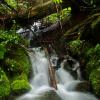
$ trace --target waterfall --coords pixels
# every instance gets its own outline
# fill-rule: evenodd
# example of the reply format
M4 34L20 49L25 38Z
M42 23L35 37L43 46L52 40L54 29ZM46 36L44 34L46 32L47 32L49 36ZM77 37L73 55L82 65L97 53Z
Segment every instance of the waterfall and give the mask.
M41 92L39 93L43 92L47 90L51 90L53 88L50 88L49 83L48 66L49 65L48 61L45 56L45 54L43 50L39 50L42 48L33 48L33 52L29 53L30 58L31 60L33 73L33 77L30 83L32 88L31 91L20 97L15 100L31 100L32 99L33 100L34 96L35 98L39 92Z
M52 86L51 88L49 84L50 83L49 74L48 70L49 62L47 58L46 57L44 50L40 50L42 49L40 47L36 48L32 48L33 52L30 52L29 55L31 60L33 73L33 76L30 82L32 89L27 93L15 99L18 100L99 100L91 94L89 93L85 94L87 93L78 92L75 90L74 89L77 84L81 82L80 80L75 80L73 77L68 71L64 70L64 68L63 67L58 69L55 74L57 82L57 88L59 89L55 90Z

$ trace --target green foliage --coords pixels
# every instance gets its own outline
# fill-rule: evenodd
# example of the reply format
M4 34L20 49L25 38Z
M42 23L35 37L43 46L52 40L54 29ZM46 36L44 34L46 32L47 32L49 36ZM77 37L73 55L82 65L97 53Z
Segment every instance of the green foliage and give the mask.
M57 4L64 2L61 0L51 0L55 3L59 3Z
M4 46L5 45L0 44L0 59L4 59L4 55L6 51L6 50Z
M18 48L14 51L18 53L14 55L13 54L13 59L17 60L16 61L16 63L17 61L20 66L19 68L21 69L18 69L22 72L25 72L28 76L30 68L30 63L28 59L29 59L27 54L25 50L23 49L25 48Z
M8 96L10 93L10 83L4 71L0 68L0 94L1 98L3 96Z
M21 45L19 44L23 45L27 45L29 43L27 41L17 34L16 35L15 30L6 31L2 30L0 30L0 44L4 45L2 46L7 46L7 48L10 48L13 44L13 46L16 45Z
M66 8L62 10L58 13L55 13L50 15L46 17L46 20L51 23L54 23L60 19L60 20L64 20L64 18L68 17L70 15L71 11L71 7L67 7L69 8Z
M80 51L82 43L82 41L78 39L76 40L74 40L68 43L69 47L71 51L72 55L80 55L81 51Z
M100 44L97 44L94 48L90 48L86 53L85 56L86 54L86 58L91 59L95 59L96 60L100 58Z
M19 75L20 77L27 76L28 77L30 70L31 67L29 66L31 66L29 60L28 56L25 50L23 49L25 48L19 47L15 48L13 49L15 50L10 50L9 54L8 55L4 61L6 68L6 72L7 70L8 75L11 80L16 78L16 74L18 79ZM9 74L11 73L14 75ZM26 77L25 79L27 79ZM21 74L22 73L24 74Z
M20 93L24 92L30 89L30 87L28 81L28 77L30 70L30 64L28 56L25 50L26 49L21 46L22 45L27 45L27 44L26 40L25 40L17 34L13 30L9 31L0 30L0 65L2 62L2 66L1 64L0 69L2 68L4 70L0 70L0 96L1 98L7 96L11 93L12 89L11 91L10 85L12 85L12 88L14 93L18 93L20 90ZM22 86L19 86L20 85Z
M13 80L20 80L24 79L24 80L28 81L28 77L27 77L26 73L22 72L20 75L16 75Z
M29 82L23 79L21 80L17 80L13 81L11 85L12 91L16 94L24 93L25 92L30 90L30 84L28 83Z
M87 61L86 67L86 71L85 69L86 73L86 78L90 80L94 93L98 96L100 96L100 44L95 45L97 46L91 48L88 50L87 51L85 54L85 57Z
M100 60L92 59L91 60L90 59L86 65L86 75L87 73L86 77L88 78L92 71L98 68L99 66L100 68Z
M16 9L17 7L17 1L15 0L6 0L4 1L8 3L7 4Z
M20 69L20 65L16 60L8 58L5 60L5 64L6 64L9 71L13 71L14 73L20 71L21 67Z
M18 35L15 35L17 34L13 31L6 31L0 30L0 40L1 44L8 45L12 43L12 44L16 44L20 43L21 40L20 39Z
M96 95L98 95L100 98L100 66L99 68L93 71L92 72L90 75L89 79L90 79L93 89Z

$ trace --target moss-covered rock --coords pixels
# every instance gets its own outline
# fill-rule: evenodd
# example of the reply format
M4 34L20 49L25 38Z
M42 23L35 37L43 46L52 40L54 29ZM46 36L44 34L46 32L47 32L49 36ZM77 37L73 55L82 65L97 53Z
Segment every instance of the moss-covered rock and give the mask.
M23 73L24 72L28 75L30 71L31 66L30 63L28 55L24 48L20 48L22 47L18 48L13 52L16 52L16 54L15 54L13 59L17 60L15 61L19 63L21 67L20 66L20 71L21 69Z
M18 62L15 61L17 60L7 58L5 61L6 65L8 66L8 70L15 72L20 71L19 68L20 70L20 66Z
M25 49L25 48L20 45L22 45L26 46L27 43L26 43L24 39L23 39L12 31L1 31L0 29L0 66L1 64L0 69L0 100L4 100L2 98L4 98L4 99L5 100L5 95L6 96L9 96L11 92L12 93L13 92L19 94L17 93L22 93L27 91L31 88L30 87L29 83L28 78L30 71L31 66L30 61L28 54Z
M7 56L5 60L5 68L6 66L5 70L8 74L9 77L12 78L16 76L17 74L17 76L20 75L22 74L20 73L25 73L27 76L28 77L30 70L31 67L29 66L31 66L28 55L24 48L23 48L19 46L15 46L17 47L12 47L12 48L7 54Z
M12 92L16 94L24 93L30 90L30 86L29 82L23 79L21 80L14 80L11 85Z
M11 92L10 87L10 80L9 82L8 78L3 70L0 68L0 97L8 96L10 93Z
M84 56L87 63L86 65L86 69L87 77L89 77L90 73L94 70L98 68L100 65L100 58L99 60L100 56L100 44L95 45L97 46L90 48L91 49L87 50L87 53L86 51Z
M96 59L92 60L89 60L87 64L86 65L86 77L88 80L89 76L93 70L97 69L100 65L100 60L94 60Z
M91 72L93 73L91 73L89 78L93 88L94 93L98 96L100 97L100 66L99 68L93 71Z
M16 47L12 49L15 49L10 51L13 51L8 54L12 56L8 58L5 60L6 67L9 69L7 72L9 78L11 82L11 87L12 93L17 94L25 93L26 92L30 89L30 85L28 79L28 78L30 71L31 66L30 63L28 55L24 48L20 47Z

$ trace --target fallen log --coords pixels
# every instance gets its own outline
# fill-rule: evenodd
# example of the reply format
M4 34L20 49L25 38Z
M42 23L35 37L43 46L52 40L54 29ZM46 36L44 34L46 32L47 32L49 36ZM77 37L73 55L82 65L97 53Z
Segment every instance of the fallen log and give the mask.
M47 48L44 48L45 52L49 62L49 70L48 68L50 77L51 88L52 87L54 88L57 89L57 85L55 75L55 71L51 63L48 52Z

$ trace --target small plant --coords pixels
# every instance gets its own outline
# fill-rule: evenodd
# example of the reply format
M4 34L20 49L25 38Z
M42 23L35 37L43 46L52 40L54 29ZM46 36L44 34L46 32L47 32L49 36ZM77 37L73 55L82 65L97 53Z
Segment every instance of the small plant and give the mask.
M51 0L55 3L59 3L57 4L64 2L61 0Z
M71 51L72 55L79 55L81 51L81 49L82 41L80 40L74 40L68 43L68 44Z
M15 0L5 0L7 3L9 5L15 9L17 8L17 1Z

